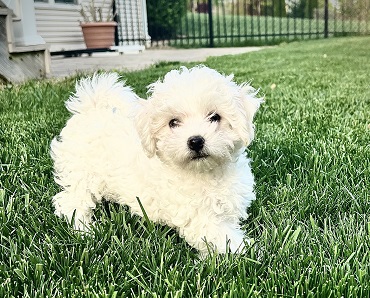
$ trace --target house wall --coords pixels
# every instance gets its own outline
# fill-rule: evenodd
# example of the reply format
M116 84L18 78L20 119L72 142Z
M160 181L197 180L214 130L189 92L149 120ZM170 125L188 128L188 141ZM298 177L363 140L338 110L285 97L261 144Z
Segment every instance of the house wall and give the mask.
M82 19L79 11L81 7L80 3L89 3L91 0L78 0L76 4L65 4L55 3L55 0L40 0L35 2L35 10L37 31L49 46L51 52L65 50L71 50L84 49L85 45L79 23ZM118 32L120 45L128 45L132 44L149 45L150 39L147 30L146 9L145 0L118 0L116 3L117 12L121 21L118 27ZM104 2L104 0L94 0L97 7L101 6ZM105 0L105 6L111 1Z
M35 2L36 25L38 33L43 37L45 41L49 46L51 52L56 51L67 50L84 49L85 45L79 23L82 19L79 11L80 9L80 3L86 2L88 0L79 0L77 4L65 4L55 3L54 0L45 0L49 2ZM95 0L96 5L102 4L104 0Z

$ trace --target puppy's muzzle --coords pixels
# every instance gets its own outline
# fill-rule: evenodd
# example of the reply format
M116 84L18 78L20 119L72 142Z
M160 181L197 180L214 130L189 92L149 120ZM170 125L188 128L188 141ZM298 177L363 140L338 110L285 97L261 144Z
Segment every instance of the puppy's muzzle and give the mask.
M189 138L187 144L189 149L198 153L203 149L205 141L203 137L201 136L194 136Z

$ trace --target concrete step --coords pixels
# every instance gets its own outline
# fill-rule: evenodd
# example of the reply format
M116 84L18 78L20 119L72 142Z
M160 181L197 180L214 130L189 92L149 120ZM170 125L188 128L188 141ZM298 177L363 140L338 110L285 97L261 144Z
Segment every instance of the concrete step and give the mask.
M50 71L50 55L46 45L17 46L15 42L13 29L12 10L7 8L0 8L0 81L15 83L19 83L29 79L44 78Z

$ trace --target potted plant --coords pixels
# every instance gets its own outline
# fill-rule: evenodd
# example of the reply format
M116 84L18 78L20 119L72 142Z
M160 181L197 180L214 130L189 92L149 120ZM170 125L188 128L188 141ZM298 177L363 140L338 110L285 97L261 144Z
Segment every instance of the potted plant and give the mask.
M96 48L108 48L114 44L115 30L117 24L114 20L114 15L112 9L113 0L110 0L108 4L105 0L98 6L95 2L95 0L86 1L81 4L80 13L83 19L80 23L84 38L87 49Z

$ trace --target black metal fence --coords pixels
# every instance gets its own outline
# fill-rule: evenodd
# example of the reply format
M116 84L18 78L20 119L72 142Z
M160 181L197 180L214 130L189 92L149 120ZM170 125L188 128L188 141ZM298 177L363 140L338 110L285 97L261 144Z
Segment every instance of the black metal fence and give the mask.
M334 36L365 35L370 35L370 0L207 0L147 0L147 9L149 33L153 46L164 45L187 47L262 45L274 44L282 42L301 39L326 38Z

